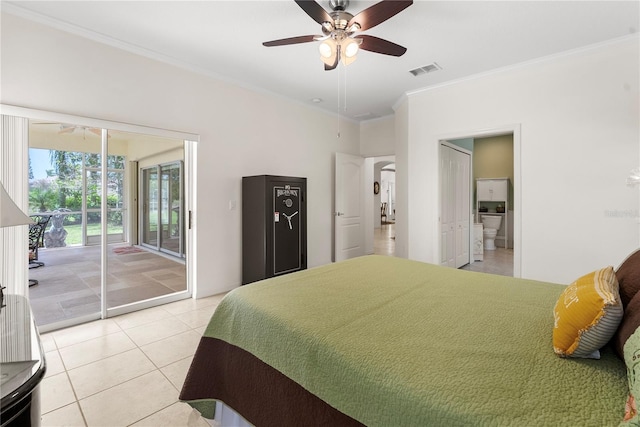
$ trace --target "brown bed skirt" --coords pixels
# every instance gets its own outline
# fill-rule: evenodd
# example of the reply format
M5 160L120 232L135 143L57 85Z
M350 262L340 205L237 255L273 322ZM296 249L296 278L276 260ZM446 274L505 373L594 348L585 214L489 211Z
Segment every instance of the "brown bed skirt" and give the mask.
M187 376L179 398L191 404L199 410L198 403L215 400L220 401L237 412L252 424L259 427L308 426L361 426L364 425L331 406L289 378L246 351L219 339L202 337ZM202 414L208 418L212 414Z

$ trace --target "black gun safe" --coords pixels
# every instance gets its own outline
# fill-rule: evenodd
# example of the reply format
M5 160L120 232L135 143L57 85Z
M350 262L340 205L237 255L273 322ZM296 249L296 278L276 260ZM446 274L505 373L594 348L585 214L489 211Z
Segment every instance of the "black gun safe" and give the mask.
M242 177L242 250L243 262L242 285L267 278L306 269L307 265L307 221L306 198L306 178L265 175Z

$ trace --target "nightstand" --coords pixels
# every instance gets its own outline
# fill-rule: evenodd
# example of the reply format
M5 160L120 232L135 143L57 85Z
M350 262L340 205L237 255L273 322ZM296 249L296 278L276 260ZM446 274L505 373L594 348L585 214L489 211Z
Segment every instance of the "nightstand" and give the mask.
M4 295L3 306L0 310L0 377L1 411L0 418L2 427L33 426L40 426L41 416L39 385L46 371L44 353L27 298L16 295Z

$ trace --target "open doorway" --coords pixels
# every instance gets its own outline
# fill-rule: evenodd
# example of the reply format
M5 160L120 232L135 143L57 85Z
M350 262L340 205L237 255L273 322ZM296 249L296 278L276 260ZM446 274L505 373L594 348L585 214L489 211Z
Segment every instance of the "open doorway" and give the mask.
M395 256L395 209L396 201L395 196L396 192L395 185L396 180L395 159L394 155L380 158L374 158L373 177L374 182L373 187L373 253L378 255Z
M451 144L456 145L472 153L471 194L471 206L473 222L470 232L470 263L460 268L467 270L483 272L514 277L514 268L515 224L516 220L515 199L516 177L514 165L514 132L507 132L488 135L473 136L447 140ZM492 197L478 196L478 183L486 184L488 182L498 182L506 184L506 194L499 196L499 200L486 200ZM493 221L492 225L497 227L493 235L488 221Z

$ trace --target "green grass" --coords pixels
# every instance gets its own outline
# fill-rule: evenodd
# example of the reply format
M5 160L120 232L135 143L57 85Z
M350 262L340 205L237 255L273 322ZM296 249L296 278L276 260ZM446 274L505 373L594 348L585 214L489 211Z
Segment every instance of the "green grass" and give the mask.
M77 245L82 244L82 224L78 224L76 225L65 225L64 227L68 234L65 241L67 245ZM87 235L101 235L101 224L97 223L95 224L87 224ZM123 228L121 225L117 226L109 224L107 228L108 234L123 233Z
M82 223L71 225L64 225L64 227L68 234L67 234L65 242L68 245L78 245L82 244ZM93 235L101 235L101 223L89 223L87 226L87 235L91 236ZM108 224L108 234L112 234L123 233L123 225ZM153 232L157 230L157 215L150 215L150 231ZM176 225L178 220L178 214L175 212L171 212L172 216L172 220Z

